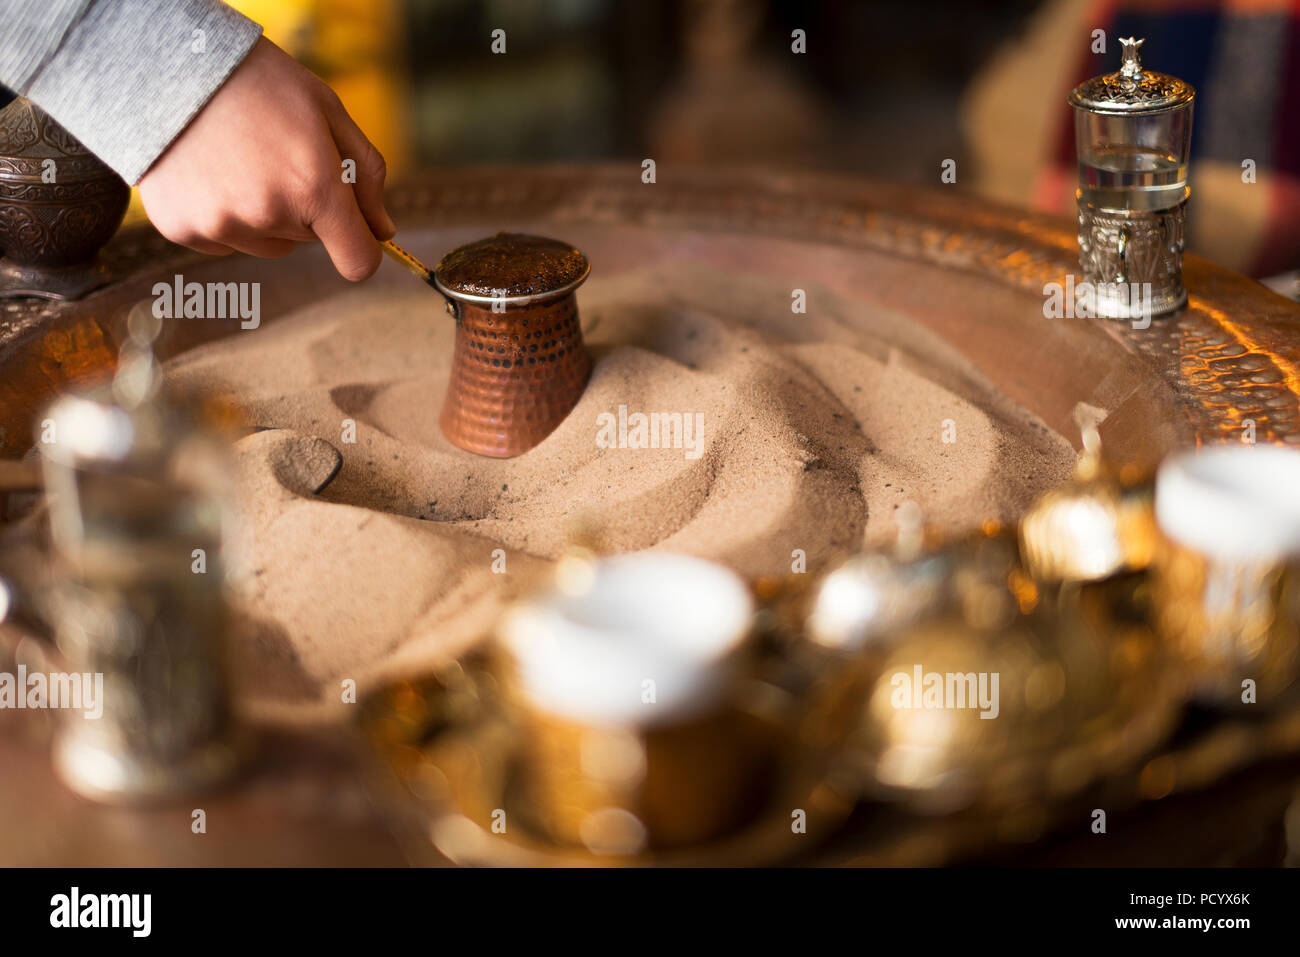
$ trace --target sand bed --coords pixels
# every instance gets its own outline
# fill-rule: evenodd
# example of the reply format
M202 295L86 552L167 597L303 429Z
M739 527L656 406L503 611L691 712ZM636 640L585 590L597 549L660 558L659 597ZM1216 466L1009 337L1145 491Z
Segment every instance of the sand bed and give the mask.
M393 675L414 673L457 655L482 637L511 593L558 555L579 530L593 531L611 551L660 547L720 560L747 575L788 573L795 549L805 552L809 569L834 552L891 540L897 507L914 499L932 524L955 534L990 518L1013 519L1036 495L1066 478L1075 456L1068 442L993 389L942 341L902 313L863 300L860 294L814 276L785 276L769 268L723 272L707 261L720 245L706 236L664 236L603 251L577 229L557 233L588 251L594 274L579 294L583 330L596 365L584 398L556 432L534 450L510 460L482 459L448 444L437 425L455 329L433 292L400 275L320 300L259 329L203 347L169 363L169 379L180 388L234 397L253 424L320 437L340 449L343 469L319 497L286 486L274 463L290 437L276 432L254 435L238 445L237 524L229 552L239 616L236 678L242 700L255 711L285 716L330 714L346 677L365 688ZM602 412L617 416L620 405L631 413L703 414L703 439L693 448L602 448ZM792 288L808 292L808 313L791 313ZM845 270L844 252L827 252L826 275Z

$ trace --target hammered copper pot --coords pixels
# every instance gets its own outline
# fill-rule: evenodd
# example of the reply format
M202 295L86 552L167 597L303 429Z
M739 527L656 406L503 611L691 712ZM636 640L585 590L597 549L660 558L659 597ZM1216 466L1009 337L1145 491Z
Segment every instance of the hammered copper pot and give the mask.
M36 105L20 97L0 111L0 253L0 296L39 296L55 299L75 299L108 281L108 275L95 264L96 255L122 224L131 191L123 180Z
M435 271L435 284L447 299L457 325L451 375L440 421L444 434L454 445L482 455L503 458L525 453L549 435L578 403L593 366L582 340L575 291L589 275L589 262L579 250L556 240L521 234L501 233L457 248L442 258Z

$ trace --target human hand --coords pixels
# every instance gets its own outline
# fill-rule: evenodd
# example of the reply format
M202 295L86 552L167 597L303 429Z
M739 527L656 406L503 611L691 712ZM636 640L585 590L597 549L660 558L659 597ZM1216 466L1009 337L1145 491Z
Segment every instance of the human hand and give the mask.
M151 222L169 240L207 254L224 255L236 250L271 259L287 255L299 241L321 240L339 274L353 282L367 278L376 270L382 257L376 238L388 239L397 231L383 204L384 159L350 118L332 89L265 38L261 38L243 61L137 184ZM355 186L344 180L344 160L355 161Z

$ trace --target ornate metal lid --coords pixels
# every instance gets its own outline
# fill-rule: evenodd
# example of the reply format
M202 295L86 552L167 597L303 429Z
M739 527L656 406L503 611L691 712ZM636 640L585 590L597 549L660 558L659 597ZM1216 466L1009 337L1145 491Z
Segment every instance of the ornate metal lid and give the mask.
M43 170L42 161L49 159L57 161L59 182L87 178L110 177L115 175L79 141L31 101L19 96L0 111L0 177L39 181Z
M520 304L566 295L587 279L590 269L587 258L573 246L554 239L517 233L502 233L458 247L445 255L435 269L435 285L447 296L467 302Z
M1139 56L1139 50L1145 39L1120 38L1123 59L1121 69L1114 73L1091 78L1074 89L1068 98L1071 105L1094 112L1128 114L1165 111L1191 103L1195 96L1195 88L1181 79L1143 69Z

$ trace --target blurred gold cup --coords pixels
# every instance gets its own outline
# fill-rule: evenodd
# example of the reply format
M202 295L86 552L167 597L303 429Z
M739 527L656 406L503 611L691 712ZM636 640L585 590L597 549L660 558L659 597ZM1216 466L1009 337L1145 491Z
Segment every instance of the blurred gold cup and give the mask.
M563 569L554 588L513 607L500 630L508 661L504 683L520 738L520 807L534 825L554 841L616 856L694 844L719 836L750 819L768 793L779 736L742 701L750 681L753 598L743 582L731 571L704 560L664 553L640 553L584 562L579 568Z
M1300 451L1273 446L1225 446L1172 456L1157 473L1155 508L1161 539L1154 562L1154 590L1157 622L1163 637L1188 666L1193 695L1221 704L1264 702L1286 690L1300 673Z

